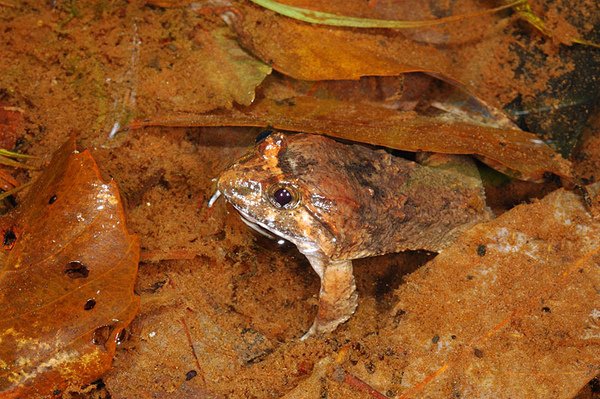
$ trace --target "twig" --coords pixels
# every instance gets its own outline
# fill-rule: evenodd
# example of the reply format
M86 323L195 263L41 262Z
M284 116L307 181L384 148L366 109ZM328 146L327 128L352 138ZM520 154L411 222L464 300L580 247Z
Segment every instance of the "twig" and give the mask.
M344 378L343 382L359 391L364 392L368 394L372 397L376 399L388 399L387 397L372 387L364 381L360 379L352 374L344 371Z
M204 373L201 366L197 355L193 344L191 334L184 317L183 319L182 317L181 321L183 325L184 329L188 342L189 345L191 349L196 363L198 374L202 381L202 385L206 388L206 382L204 377Z

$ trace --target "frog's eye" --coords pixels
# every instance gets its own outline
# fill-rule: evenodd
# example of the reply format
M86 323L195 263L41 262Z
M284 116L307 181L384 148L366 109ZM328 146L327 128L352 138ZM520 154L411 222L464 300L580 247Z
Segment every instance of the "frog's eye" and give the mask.
M293 209L298 205L299 201L299 196L298 192L295 187L287 184L277 184L272 187L269 191L269 199L272 204L277 208L282 209Z

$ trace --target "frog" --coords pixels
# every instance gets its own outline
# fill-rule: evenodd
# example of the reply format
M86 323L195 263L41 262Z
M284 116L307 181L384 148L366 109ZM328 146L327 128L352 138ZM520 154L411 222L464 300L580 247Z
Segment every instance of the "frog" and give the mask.
M486 203L484 190L476 164L468 156L419 153L412 159L399 156L388 150L358 143L343 142L318 134L273 131L250 151L223 171L217 179L217 188L209 203L211 207L221 195L231 204L249 227L269 237L293 243L307 259L320 280L317 313L311 326L301 339L332 332L354 314L358 301L352 261L361 258L413 250L439 252L452 243L465 229L493 217Z

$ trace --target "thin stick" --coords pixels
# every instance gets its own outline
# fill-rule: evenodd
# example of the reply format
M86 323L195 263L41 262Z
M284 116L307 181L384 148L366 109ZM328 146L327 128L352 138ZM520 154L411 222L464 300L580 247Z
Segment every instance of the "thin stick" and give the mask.
M344 371L344 378L343 382L348 385L358 390L359 391L364 392L368 394L372 397L376 399L388 399L387 397L372 387L364 381L360 379L352 374Z
M189 345L192 351L198 371L198 375L199 375L202 381L202 385L205 387L206 386L206 382L204 377L204 373L201 366L197 355L193 344L191 334L184 317L183 319L182 317L181 321L184 327L184 331L186 335L188 342Z

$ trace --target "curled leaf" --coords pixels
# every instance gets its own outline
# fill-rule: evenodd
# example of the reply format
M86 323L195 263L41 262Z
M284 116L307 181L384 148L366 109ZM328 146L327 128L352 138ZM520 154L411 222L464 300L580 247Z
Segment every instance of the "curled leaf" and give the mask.
M139 238L126 232L124 212L115 182L104 183L90 152L77 153L72 139L60 148L47 168L28 193L17 213L0 221L4 242L0 267L0 398L41 397L72 388L76 389L99 378L109 368L121 333L137 312L140 300L133 292L139 254Z
M547 171L568 179L571 175L570 163L556 153L533 134L518 130L496 128L458 121L454 122L436 118L422 116L412 112L402 112L370 105L333 100L321 100L310 97L295 97L282 100L263 99L247 108L221 112L214 112L184 117L160 117L134 123L132 127L153 126L269 126L279 129L325 135L407 151L424 151L455 154L473 154L491 166L523 180L541 181Z

